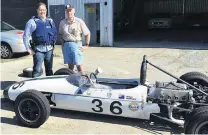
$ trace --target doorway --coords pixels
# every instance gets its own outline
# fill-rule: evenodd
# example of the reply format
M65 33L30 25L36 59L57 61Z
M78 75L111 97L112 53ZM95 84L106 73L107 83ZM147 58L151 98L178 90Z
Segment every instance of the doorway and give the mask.
M100 3L87 3L84 5L85 13L85 22L91 33L91 39L90 43L93 45L101 44L100 43Z

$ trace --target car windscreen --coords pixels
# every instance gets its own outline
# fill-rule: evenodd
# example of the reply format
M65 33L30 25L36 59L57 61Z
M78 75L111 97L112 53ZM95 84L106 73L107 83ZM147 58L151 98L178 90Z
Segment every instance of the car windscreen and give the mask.
M77 73L76 74L72 74L66 77L66 80L73 85L78 86L76 87L81 87L85 85L89 85L90 83L89 79L85 76L80 75L82 74Z
M15 30L16 28L2 21L1 22L1 31L6 31Z

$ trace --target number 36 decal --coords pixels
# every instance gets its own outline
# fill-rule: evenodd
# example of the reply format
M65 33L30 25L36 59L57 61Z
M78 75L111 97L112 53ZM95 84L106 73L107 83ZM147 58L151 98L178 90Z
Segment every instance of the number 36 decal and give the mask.
M114 114L122 114L122 110L119 106L122 106L122 104L118 101L113 101L110 105L110 111ZM96 99L92 100L92 102L93 104L98 103L96 106L96 110L95 108L92 108L93 111L98 112L103 112L102 103L102 101L98 99ZM115 105L120 105L118 106Z

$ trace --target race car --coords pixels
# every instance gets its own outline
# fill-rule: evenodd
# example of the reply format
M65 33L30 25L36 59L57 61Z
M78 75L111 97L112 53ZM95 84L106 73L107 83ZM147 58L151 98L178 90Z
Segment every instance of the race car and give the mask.
M18 82L8 87L4 90L4 97L15 102L14 110L19 123L25 126L36 128L44 124L50 115L51 108L55 108L67 110L71 110L94 113L140 119L151 120L156 117L157 118L169 121L179 125L184 126L184 132L187 134L208 134L208 78L206 75L199 72L190 72L186 73L179 78L173 75L153 64L144 56L141 66L140 74L140 78L125 79L105 78L98 77L98 74L103 71L99 68L93 73L84 75L77 73L65 68L60 69L54 73L54 76L34 78ZM147 75L147 64L148 64L167 74L176 79L176 81L168 82L161 82L157 81L153 84L149 84L146 77Z

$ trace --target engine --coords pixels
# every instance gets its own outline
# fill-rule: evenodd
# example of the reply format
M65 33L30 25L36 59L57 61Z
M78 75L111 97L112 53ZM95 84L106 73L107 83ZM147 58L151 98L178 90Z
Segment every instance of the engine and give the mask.
M149 89L149 96L153 101L154 102L161 103L165 103L170 104L176 102L193 102L193 91L186 88L188 87L184 84L172 82L156 82L156 86Z

